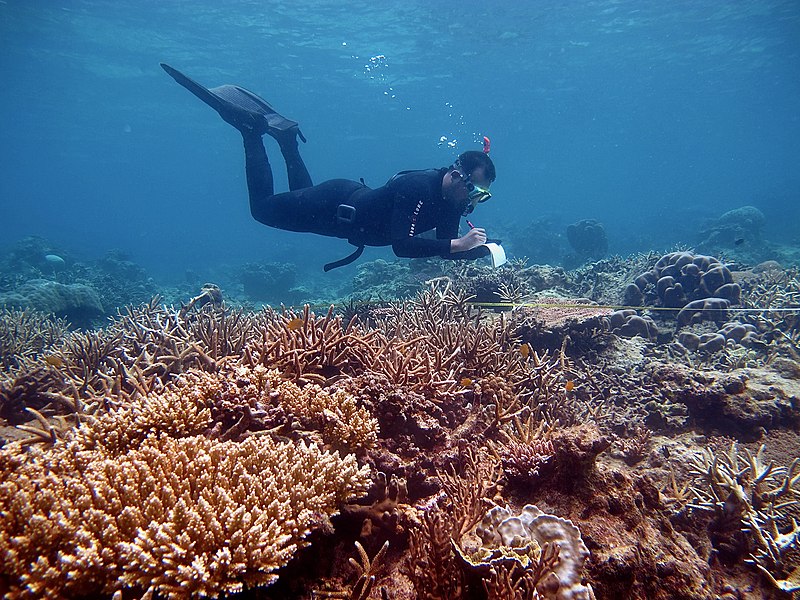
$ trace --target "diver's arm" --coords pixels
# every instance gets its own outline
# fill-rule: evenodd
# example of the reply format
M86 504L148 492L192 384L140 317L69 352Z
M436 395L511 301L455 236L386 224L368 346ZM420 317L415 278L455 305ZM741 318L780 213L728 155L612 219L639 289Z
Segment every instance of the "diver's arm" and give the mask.
M459 253L471 250L485 243L487 239L485 229L481 228L471 228L464 236L451 240L450 249L450 253Z
M472 227L465 235L458 237L459 227L460 215L454 215L436 228L437 238L450 238L449 252L446 254L441 254L442 258L453 260L472 260L486 256L490 253L487 247L482 246L486 241L486 234L485 229Z
M446 259L459 260L463 259L471 260L489 255L489 249L482 245L485 241L485 232L476 228L460 238L448 239L432 239L417 237L406 237L393 241L392 248L395 255L404 258L415 258L439 256ZM468 248L463 251L459 248Z
M418 258L448 255L450 251L450 240L429 239L411 236L395 240L392 244L392 250L396 256L404 258Z

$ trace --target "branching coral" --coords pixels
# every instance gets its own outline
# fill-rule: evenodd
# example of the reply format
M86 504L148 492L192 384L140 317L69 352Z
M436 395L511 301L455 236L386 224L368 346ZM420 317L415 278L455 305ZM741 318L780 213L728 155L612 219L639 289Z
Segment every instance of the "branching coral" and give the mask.
M253 366L258 364L277 369L287 377L291 377L301 384L312 382L323 384L330 377L360 368L362 356L374 332L365 333L352 321L344 327L341 316L335 316L332 305L325 316L316 316L306 304L301 314L289 310L280 315L268 310L262 313L261 339L248 344L244 352L248 362Z
M499 462L484 453L477 453L468 448L462 451L458 466L451 465L441 476L443 497L440 504L449 513L452 530L451 537L457 541L461 539L462 535L474 527L484 515L486 506L492 504L491 497L496 491L501 472Z
M795 309L800 308L800 279L797 272L787 272L779 271L778 281L774 276L757 282L744 294L743 304L748 310L743 317L766 333L767 337L775 342L775 347L796 361L800 360L800 319Z
M250 586L268 584L276 579L275 570L285 564L306 541L310 531L323 525L350 498L365 491L368 480L368 468L359 469L352 455L342 458L304 443L276 442L267 436L251 437L240 443L210 439L195 434L207 425L211 414L190 386L90 420L51 448L34 448L25 454L17 443L0 449L0 569L9 585L9 598L108 594L128 587L174 599L194 595L214 597Z
M644 459L650 451L652 444L652 435L650 430L641 425L634 428L631 436L619 440L620 450L624 461L629 465L635 465Z
M65 320L34 311L28 310L10 309L3 306L0 310L0 371L7 371L12 368L18 366L21 358L37 357L59 343L68 332L69 326Z
M375 584L377 576L383 566L384 559L389 546L389 541L385 542L372 560L362 545L356 540L355 545L358 552L359 561L349 557L348 563L356 570L357 579L349 591L316 591L314 596L320 598L329 598L349 600L367 600Z
M794 473L800 464L800 458L796 458L788 468L764 463L765 444L754 454L745 449L745 457L740 456L737 443L733 442L728 452L717 454L708 449L694 457L691 474L696 478L691 489L696 499L688 507L710 513L712 517L712 528L721 533L728 533L731 537L727 544L737 544L735 536L744 532L756 548L748 561L754 564L778 587L785 590L789 588L800 589L791 579L796 573L782 580L787 575L785 557L792 548L797 548L800 530L794 520L789 520L785 513L786 508L797 503L794 498L800 495L797 485L800 475Z
M404 564L404 571L412 582L418 598L434 600L456 600L462 597L465 584L463 574L456 561L453 545L482 519L487 505L492 503L488 496L494 493L500 476L499 463L494 459L468 449L462 452L458 468L451 466L442 476L442 491L436 499L422 510L421 522L411 530L409 553Z
M512 483L526 485L536 479L542 466L547 463L554 453L554 448L546 433L547 428L546 423L542 421L535 425L531 414L524 422L517 417L513 417L513 427L508 427L500 431L502 441L498 442L490 440L489 445L493 454L499 458L506 476Z
M463 597L464 577L456 562L451 544L451 528L447 521L447 515L439 509L434 508L423 512L421 525L411 531L409 549L403 568L404 572L412 582L417 598L421 600L457 600Z
M239 356L243 353L245 345L252 340L256 332L256 320L250 315L241 310L228 310L211 305L207 305L197 312L183 317L186 321L185 327L191 338L199 342L213 360L217 361L226 357Z

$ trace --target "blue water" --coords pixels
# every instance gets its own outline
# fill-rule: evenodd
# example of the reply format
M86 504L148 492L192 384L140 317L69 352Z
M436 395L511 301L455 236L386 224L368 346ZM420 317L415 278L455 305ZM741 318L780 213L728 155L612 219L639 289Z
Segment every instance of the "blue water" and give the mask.
M625 253L666 247L687 240L701 219L750 203L766 213L771 239L796 241L800 193L800 3L792 0L720 0L543 2L319 1L86 1L0 0L0 115L0 243L4 248L31 234L88 260L117 248L159 277L170 278L191 269L200 273L253 261L289 261L312 271L352 250L344 241L276 231L254 222L248 211L240 135L160 70L159 62L168 62L205 84L238 83L264 96L286 115L300 122L309 142L301 149L314 179L362 177L376 187L398 170L448 165L461 150L478 149L482 135L489 135L498 172L492 201L478 208L472 220L494 234L547 216L559 227L590 217L606 224L611 252ZM270 145L278 190L286 187L280 156ZM368 248L365 260L389 254ZM352 277L354 265L334 276Z

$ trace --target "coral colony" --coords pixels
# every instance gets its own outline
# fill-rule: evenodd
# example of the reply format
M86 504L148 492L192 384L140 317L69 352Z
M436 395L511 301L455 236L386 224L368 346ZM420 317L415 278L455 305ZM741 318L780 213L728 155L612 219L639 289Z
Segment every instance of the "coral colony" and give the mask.
M248 310L231 306L220 287L208 284L175 307L160 300L126 305L102 327L73 329L67 320L79 303L101 310L99 300L69 286L68 266L58 272L63 282L38 280L22 290L42 306L51 297L69 306L71 313L6 304L0 313L0 589L6 598L257 598L586 600L591 598L706 599L788 598L800 589L800 431L800 318L800 281L796 272L771 264L738 270L710 255L675 253L604 259L570 272L513 261L501 269L459 264L441 267L422 283L409 301L348 303L340 307ZM401 282L384 260L362 266L359 279Z

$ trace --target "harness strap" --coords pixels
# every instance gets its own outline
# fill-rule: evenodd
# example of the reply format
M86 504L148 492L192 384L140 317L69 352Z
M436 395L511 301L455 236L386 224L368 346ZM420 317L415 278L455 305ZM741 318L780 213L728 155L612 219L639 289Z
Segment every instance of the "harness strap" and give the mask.
M339 260L335 261L325 264L323 268L325 272L329 272L330 270L344 266L349 264L353 262L359 258L363 252L365 247L366 246L362 245L358 247L357 246L356 250L349 255Z

